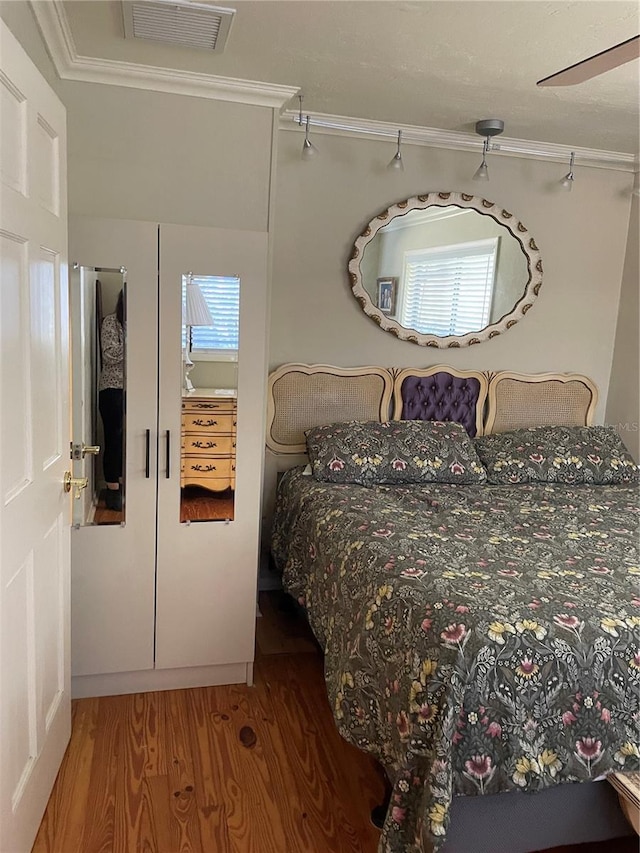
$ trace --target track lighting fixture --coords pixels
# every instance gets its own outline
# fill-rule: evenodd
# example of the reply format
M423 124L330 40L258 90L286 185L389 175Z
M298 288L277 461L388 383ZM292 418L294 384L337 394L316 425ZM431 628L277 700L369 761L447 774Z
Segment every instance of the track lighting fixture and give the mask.
M491 150L490 143L490 138L503 132L504 128L504 121L499 119L485 119L477 122L475 127L476 133L485 137L483 147L483 154L482 161L480 165L473 176L473 180L480 181L489 181L489 174L486 159L487 152Z
M493 137L503 133L506 123L500 118L478 120L475 124L475 132L483 138L481 162L471 179L480 182L488 182L490 178L488 166L488 153L496 151L517 156L528 156L540 159L548 157L560 162L570 153L569 170L555 185L560 189L571 192L575 178L574 171L576 151L567 151L567 146L544 146L539 143L530 144L523 140L505 139L498 145L493 142ZM372 126L375 122L363 121L360 125L357 120L319 114L314 117L314 130L322 131L329 129L350 135L365 134L369 137L384 138L387 142L395 136L396 144L395 154L387 164L387 171L404 171L402 145L408 138L412 143L437 145L428 134L436 133L430 129L424 130L408 126L403 129L395 130L386 123L380 123L379 127ZM294 122L305 132L301 156L304 160L315 158L321 153L310 140L311 117L303 112L303 95L298 93L299 109L290 111L286 118ZM587 149L579 149L580 165L600 165L609 166L611 155L607 152L591 152ZM456 134L453 143L458 148L476 148L477 144L469 134ZM640 196L640 173L636 172L633 185L629 190L634 197ZM621 160L628 171L627 159ZM446 138L442 147L449 147Z
M571 152L570 157L569 170L567 174L561 179L560 185L563 189L567 191L571 191L573 184L575 179L573 170L575 157L575 152Z
M305 138L303 144L301 155L304 160L309 159L314 157L318 154L318 150L309 139L310 121L310 117L308 114L304 119L302 111L303 94L298 94L299 104L299 108L298 123L300 126L305 125Z
M387 167L390 170L395 170L404 171L404 166L401 151L401 147L402 131L398 129L397 142L397 147L396 152L394 156L389 163Z

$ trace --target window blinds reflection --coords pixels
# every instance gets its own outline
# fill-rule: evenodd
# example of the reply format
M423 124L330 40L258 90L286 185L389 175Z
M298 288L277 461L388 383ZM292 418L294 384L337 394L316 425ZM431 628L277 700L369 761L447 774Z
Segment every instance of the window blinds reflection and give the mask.
M400 299L399 320L402 325L422 333L442 336L463 334L483 328L489 322L495 278L497 249L499 238L490 239L405 253Z
M207 354L224 353L230 355L237 353L239 337L239 307L240 279L235 276L206 276L192 275L192 281L198 285L204 297L214 322L213 326L193 326L192 331L192 342L191 355L199 353ZM182 288L183 315L186 302L186 277L183 275ZM186 327L182 328L182 344L186 345Z

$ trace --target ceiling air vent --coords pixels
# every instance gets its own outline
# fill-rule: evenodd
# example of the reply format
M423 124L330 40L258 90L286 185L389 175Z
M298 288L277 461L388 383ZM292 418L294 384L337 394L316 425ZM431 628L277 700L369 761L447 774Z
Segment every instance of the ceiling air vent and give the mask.
M140 0L140 2L123 2L125 38L135 38L221 52L224 48L229 33L235 10L196 2L169 0Z

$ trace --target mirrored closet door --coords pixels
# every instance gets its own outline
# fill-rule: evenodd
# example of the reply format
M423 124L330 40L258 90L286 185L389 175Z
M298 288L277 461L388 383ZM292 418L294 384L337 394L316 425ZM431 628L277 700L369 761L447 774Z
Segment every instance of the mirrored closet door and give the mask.
M264 450L264 406L266 334L266 263L267 235L262 233L163 225L160 243L160 365L159 413L158 548L156 666L173 667L229 663L253 658L257 555L260 508L260 484ZM217 616L219 600L225 603Z
M74 503L76 525L71 533L72 579L72 673L75 680L106 672L135 671L153 667L154 642L155 528L158 360L157 356L157 223L71 217L69 222L70 260L79 264L70 274L71 334L75 351L72 366L72 407L74 415L73 443L101 447L97 457L86 453L83 460L73 460L74 475L90 478L90 485ZM118 279L124 286L124 388L121 435L122 469L108 475L121 480L122 511L106 508L104 469L104 425L99 411L100 381L100 313L105 317L117 310ZM108 299L99 300L96 282L110 281Z

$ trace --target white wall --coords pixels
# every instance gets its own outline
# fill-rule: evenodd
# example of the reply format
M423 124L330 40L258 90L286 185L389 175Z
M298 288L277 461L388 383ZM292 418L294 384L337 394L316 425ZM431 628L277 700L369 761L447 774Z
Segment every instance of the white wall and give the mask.
M60 81L58 89L68 113L69 206L70 214L260 231L266 231L267 227L272 111L268 108L96 84Z
M29 3L24 0L20 3L15 0L0 0L0 16L20 43L33 62L52 88L57 89L58 77L48 53Z
M639 204L637 196L633 201L629 227L626 257L624 269L610 385L606 411L606 422L615 426L636 461L640 462L640 289L639 237L640 233Z
M315 133L319 156L311 161L300 161L301 132L280 133L275 219L270 354L271 368L288 361L321 362L345 365L378 364L390 366L427 365L442 362L465 368L526 371L579 371L593 378L601 393L596 418L603 419L611 365L629 215L631 174L576 166L576 181L572 193L560 191L558 182L566 170L563 164L493 155L490 160L491 183L479 184L470 180L480 160L478 154L406 145L404 150L405 172L388 172L385 167L393 152L393 143ZM436 350L401 341L379 329L360 309L351 292L347 275L347 264L354 240L372 217L392 203L411 195L438 190L454 190L483 195L517 216L532 233L541 252L545 274L539 297L525 318L505 334L470 348Z

